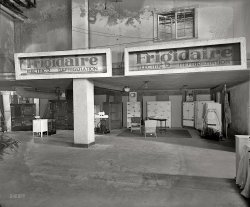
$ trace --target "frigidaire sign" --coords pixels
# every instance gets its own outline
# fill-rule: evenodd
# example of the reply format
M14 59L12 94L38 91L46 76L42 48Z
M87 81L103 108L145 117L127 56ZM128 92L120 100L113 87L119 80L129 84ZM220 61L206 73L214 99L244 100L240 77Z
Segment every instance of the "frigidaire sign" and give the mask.
M15 54L16 78L19 79L42 79L65 78L75 78L98 77L106 77L111 76L111 57L109 49L103 49L99 50L81 50L63 51L43 53L21 53Z
M171 44L166 44L166 46L154 46L135 48L127 48L125 51L125 75L135 75L154 74L154 70L156 74L163 73L167 73L184 71L188 71L193 72L200 71L201 67L205 71L209 71L221 69L230 69L227 67L236 68L244 67L244 49L242 45L243 39L239 38L240 40L229 42L228 40L206 41L204 45L204 41L194 42L193 41L193 45L189 42L185 44L181 43L175 45ZM214 44L206 44L210 42Z

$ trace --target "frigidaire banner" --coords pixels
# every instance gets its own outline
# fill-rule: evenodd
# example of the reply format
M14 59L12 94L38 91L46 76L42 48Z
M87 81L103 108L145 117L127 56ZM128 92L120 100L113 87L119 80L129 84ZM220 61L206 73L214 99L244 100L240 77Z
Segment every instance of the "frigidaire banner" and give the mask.
M163 45L159 46L155 46L136 48L127 48L125 51L125 56L126 60L125 65L125 74L128 75L137 74L135 75L146 74L153 74L155 70L157 74L158 73L167 73L173 71L178 72L187 70L192 69L192 72L200 71L200 68L202 68L206 71L213 70L226 69L238 67L242 67L244 62L244 53L242 47L242 43L243 39L229 43L228 40L218 41L211 41L211 43L217 43L215 44L206 44L210 41L206 41L204 46L204 41L196 42L192 43L188 42L188 44L178 44L177 42L174 48L172 44L166 44L165 49Z
M15 54L15 59L16 79L47 79L70 78L78 78L101 77L107 77L112 75L111 62L111 54L109 49L101 49L99 50L82 50L62 51L42 53L21 53Z

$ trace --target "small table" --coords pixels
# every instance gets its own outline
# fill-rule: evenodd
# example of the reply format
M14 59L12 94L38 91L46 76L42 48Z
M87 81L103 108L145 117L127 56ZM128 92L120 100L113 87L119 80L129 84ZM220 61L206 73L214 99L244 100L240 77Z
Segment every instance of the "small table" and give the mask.
M155 120L160 122L159 132L160 130L160 132L165 131L166 133L167 129L166 123L167 119L165 118L160 118L152 117L148 117L149 120ZM164 126L163 124L164 121Z

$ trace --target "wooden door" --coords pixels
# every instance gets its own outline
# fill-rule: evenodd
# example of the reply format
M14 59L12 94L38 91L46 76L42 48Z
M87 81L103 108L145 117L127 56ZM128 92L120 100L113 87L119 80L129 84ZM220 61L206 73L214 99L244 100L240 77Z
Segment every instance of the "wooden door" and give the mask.
M122 103L110 103L110 121L111 129L118 129L122 128Z
M169 95L169 100L171 103L171 126L174 127L181 128L182 126L182 95L171 95L170 97Z
M123 106L122 105L123 111L122 110L123 123L123 127L127 127L127 108L128 96L122 96L122 100Z
M105 113L105 114L109 115L108 124L107 128L111 130L114 129L118 129L122 128L122 103L109 103L105 102L107 103L103 103L103 109Z

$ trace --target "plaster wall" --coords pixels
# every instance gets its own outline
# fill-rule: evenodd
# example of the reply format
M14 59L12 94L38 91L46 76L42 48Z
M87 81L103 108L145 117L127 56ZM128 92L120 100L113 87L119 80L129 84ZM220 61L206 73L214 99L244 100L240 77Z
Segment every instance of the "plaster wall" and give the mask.
M180 7L195 7L197 11L197 39L215 39L239 37L243 36L247 38L247 42L249 43L250 31L246 26L249 20L249 12L250 4L248 0L231 1L218 1L188 0L184 1L164 0L146 0L128 1L116 2L97 0L89 1L89 24L87 28L84 24L86 12L85 4L78 0L73 0L73 5L72 14L74 17L74 21L72 30L74 30L73 39L79 39L79 36L83 36L80 45L86 38L87 33L89 32L89 45L83 46L84 47L90 46L90 48L110 47L112 51L113 64L123 61L123 52L125 47L142 46L157 44L162 44L162 42L154 41L154 31L156 26L155 13L165 12ZM247 48L248 57L250 57L250 49Z
M246 134L250 134L250 81L246 82L236 86L229 89L230 93L230 105L232 118L232 122L230 128L232 128L234 134L241 134L245 135Z
M245 36L247 39L247 45L250 45L250 28L245 26L249 23L250 16L249 12L250 4L249 0L227 1L218 1L188 0L184 1L164 0L145 0L114 2L110 1L96 0L89 1L75 0L70 1L66 0L37 0L37 8L26 10L24 14L30 18L23 23L14 23L1 13L0 24L0 32L1 48L0 53L8 54L13 57L14 47L16 52L33 52L48 51L67 50L72 48L72 31L74 45L79 45L83 48L96 48L109 47L112 49L113 63L123 62L123 52L125 47L140 46L144 45L161 44L161 42L154 41L155 13L168 11L174 8L183 7L197 7L198 39L208 39L227 38ZM5 61L1 61L1 70L14 71L13 60L6 58ZM86 15L88 15L88 6L89 8L89 24L86 23ZM247 47L248 58L250 58L250 47ZM14 31L16 36L14 39ZM88 32L90 35L88 39Z
M5 15L5 13L0 10L0 81L4 76L6 79L7 74L5 73L14 73L14 27L14 23L11 17Z
M71 1L67 0L37 0L37 7L25 11L25 15L30 18L28 20L22 23L16 23L15 27L16 37L16 52L43 52L52 51L67 50L71 49Z
M95 105L99 105L100 109L101 112L103 109L103 103L106 102L107 98L107 96L105 95L95 95L94 98L94 103Z
M71 49L72 36L71 33L71 1L67 0L37 0L37 7L35 8L24 10L24 15L29 18L23 22L15 21L9 16L0 10L0 79L14 79L14 52L41 52L63 50L67 50Z

